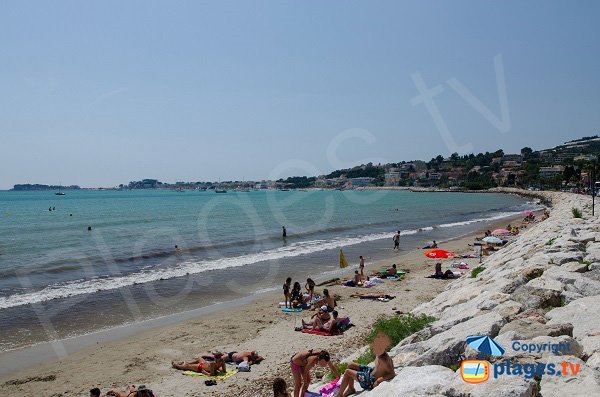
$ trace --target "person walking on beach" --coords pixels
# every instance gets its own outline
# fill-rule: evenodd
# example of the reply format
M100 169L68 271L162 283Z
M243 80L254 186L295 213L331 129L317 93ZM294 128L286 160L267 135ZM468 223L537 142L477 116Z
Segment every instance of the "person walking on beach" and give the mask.
M291 277L288 277L283 285L283 290L285 302L285 307L288 308L288 301L291 307L291 298L290 291L292 279Z
M365 262L363 255L359 256L359 268L361 279L362 280L366 279L365 278L364 272Z
M304 395L311 383L310 370L317 364L322 367L328 367L334 374L336 378L340 376L336 366L332 363L328 352L324 350L315 351L311 350L298 352L292 356L290 361L291 369L294 381L294 387L293 396L296 397L304 396Z
M397 249L399 250L400 235L400 231L397 231L393 238L394 244L394 248L392 249Z

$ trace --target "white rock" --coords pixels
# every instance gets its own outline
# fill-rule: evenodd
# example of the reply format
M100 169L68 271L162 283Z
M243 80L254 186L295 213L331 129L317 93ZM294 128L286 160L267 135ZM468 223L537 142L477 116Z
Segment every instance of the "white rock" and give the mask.
M435 365L415 367L405 367L397 371L396 377L388 382L384 382L371 391L361 393L360 396L371 397L421 396L442 395L454 376L454 372L446 367Z
M496 379L490 374L489 380L483 383L477 384L472 384L464 382L458 370L452 382L446 391L445 395L449 397L535 397L537 384L534 380L516 376L500 376ZM494 370L490 369L491 372Z
M546 313L546 317L548 320L547 324L568 323L574 324L573 335L576 339L580 340L587 336L600 330L600 304L598 304L600 296L589 296L573 301L566 306L553 309Z
M577 358L573 357L566 359L562 357L550 357L546 364L555 364L557 370L561 370L561 376L552 376L547 374L543 376L540 384L541 388L541 394L545 397L584 396L596 396L600 395L600 383L598 382L597 371L587 366L585 362ZM563 370L561 363L565 361L573 366L579 365L579 373L574 377L571 373L571 368L567 366L568 375L562 374Z

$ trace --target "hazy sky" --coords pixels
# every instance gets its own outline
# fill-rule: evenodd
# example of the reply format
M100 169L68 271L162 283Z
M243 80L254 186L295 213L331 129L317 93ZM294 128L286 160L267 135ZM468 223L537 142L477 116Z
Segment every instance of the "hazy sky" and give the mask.
M453 152L506 150L514 153L524 146L539 149L600 132L600 2L570 1L234 1L6 1L0 3L0 190L17 183L76 184L83 186L111 186L145 178L157 178L163 181L257 179L296 175L313 175L363 163L424 159Z

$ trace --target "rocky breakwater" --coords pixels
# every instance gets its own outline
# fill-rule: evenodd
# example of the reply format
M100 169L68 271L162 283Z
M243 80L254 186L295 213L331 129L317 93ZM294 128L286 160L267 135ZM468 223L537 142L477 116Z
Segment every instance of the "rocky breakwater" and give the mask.
M590 196L547 192L544 198L552 202L550 218L527 228L518 239L485 260L482 264L486 269L474 278L467 277L454 281L437 298L414 309L413 314L427 314L438 319L427 328L407 338L391 350L397 375L391 382L385 382L372 391L361 393L363 397L412 396L545 396L600 396L600 223L597 216L592 218ZM463 359L483 359L490 363L488 380L478 384L466 383L461 376L460 364ZM466 338L473 335L490 336L506 350L502 356L483 357L466 343ZM580 208L584 218L575 218L571 208ZM549 372L550 364L554 364L554 374Z

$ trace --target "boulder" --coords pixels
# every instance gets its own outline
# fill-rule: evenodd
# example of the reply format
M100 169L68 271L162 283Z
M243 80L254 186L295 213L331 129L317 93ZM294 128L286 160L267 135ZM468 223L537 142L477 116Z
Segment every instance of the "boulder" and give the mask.
M574 272L583 273L588 271L588 266L586 263L580 262L568 262L570 263L563 264L561 267L562 269L567 271Z
M558 307L546 313L547 324L558 324L571 323L573 326L573 335L576 339L580 340L587 336L596 332L600 331L600 305L598 304L600 296L589 296L574 301L563 307Z
M473 335L488 335L492 337L496 336L501 328L506 322L502 316L494 312L489 312L455 325L449 330L439 333L424 341L414 343L401 346L399 345L392 349L390 353L396 366L451 365L456 365L460 360L460 356L464 354L466 343L466 337Z
M582 355L585 357L589 357L595 354L600 353L600 329L596 333L585 337L581 339L582 351Z
M369 397L385 397L408 396L422 396L443 395L443 393L455 375L453 371L445 367L437 365L431 365L419 367L405 367L397 371L396 377L390 381L381 383L379 386L371 391L361 393L360 396ZM355 388L359 391L359 386Z
M499 332L500 335L508 331L513 331L518 335L520 339L531 339L540 336L552 336L567 335L572 336L573 327L570 323L560 324L544 324L532 319L525 318L515 320L503 326Z
M598 379L598 375L596 370L586 365L586 363L576 357L571 357L565 360L565 357L549 357L546 363L555 365L556 369L560 371L562 375L544 375L541 380L540 384L541 388L541 394L546 397L583 396L596 396L600 395L600 384ZM579 371L576 376L572 375L572 370L570 366L567 366L568 375L563 373L562 362L567 361L575 370L575 366L579 366Z
M593 262L595 263L591 263L588 267L588 270L591 271L596 270L600 270L600 262Z
M561 302L561 296L558 290L547 288L540 288L540 278L537 279L531 280L530 283L537 282L532 285L525 285L517 288L512 295L512 299L522 304L525 310L560 306ZM548 284L547 287L557 287L554 283L552 285ZM547 286L544 283L543 286Z
M594 370L600 371L600 352L596 352L590 356L586 362L586 365L591 368L596 369Z
M488 381L478 384L472 384L464 382L458 370L453 380L447 388L445 395L449 397L534 397L537 393L537 385L534 380L516 376L500 376L496 378L493 377L493 369Z
M561 250L560 252L548 253L549 262L555 265L561 265L565 263L576 261L581 261L583 258L583 254L579 251L568 251L566 252Z

